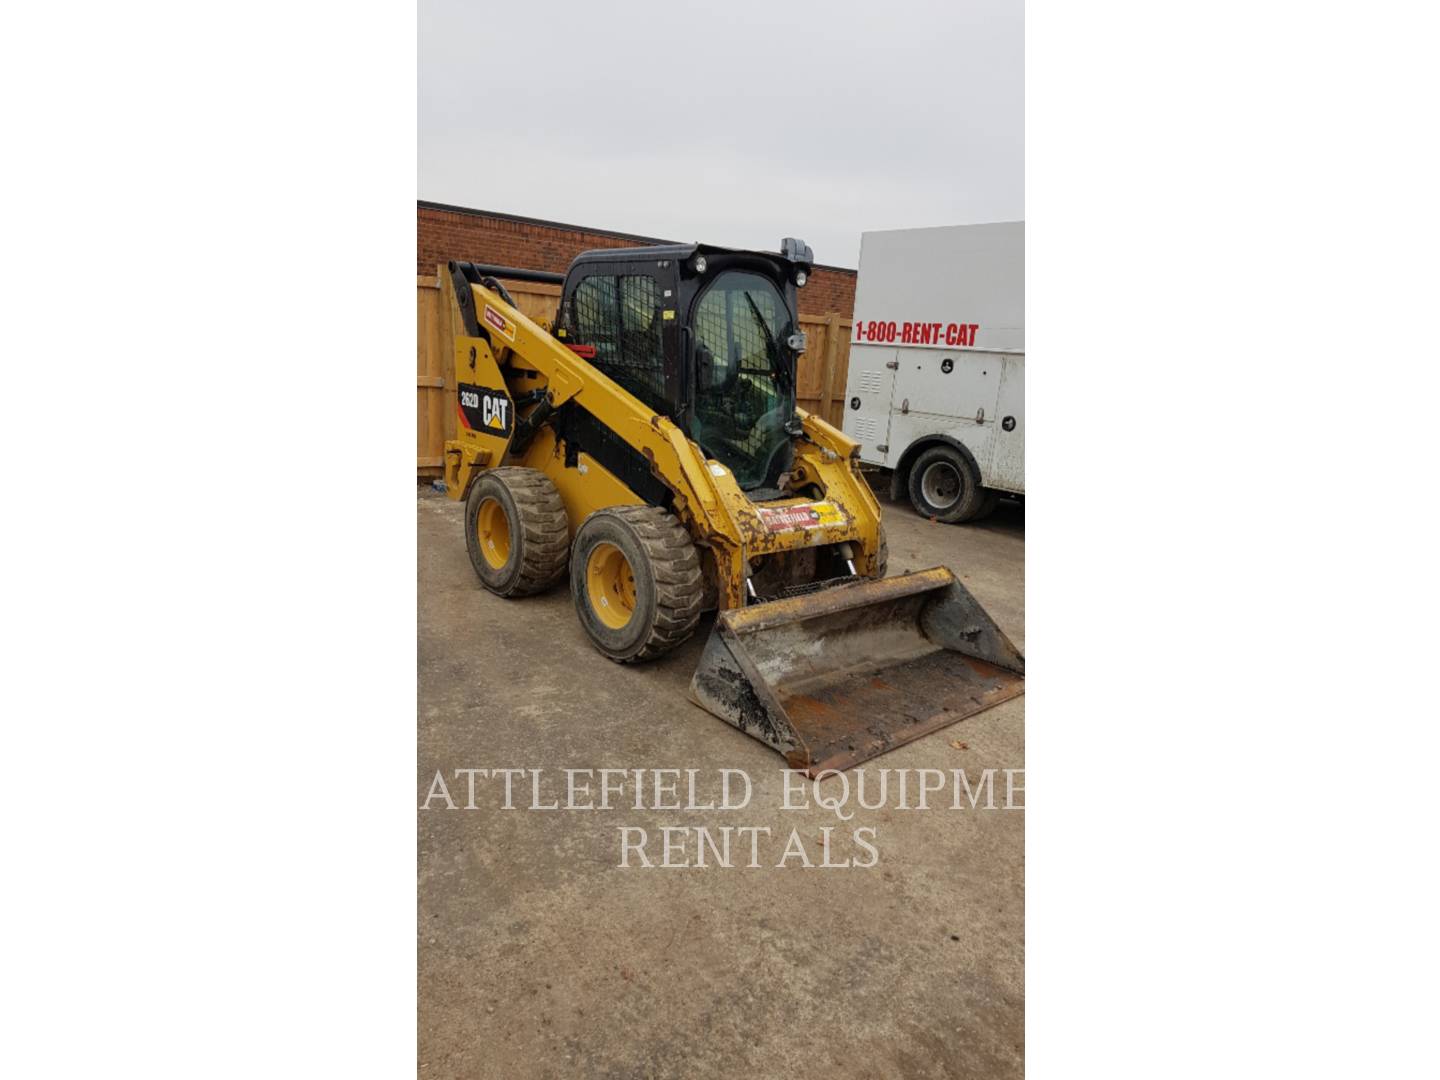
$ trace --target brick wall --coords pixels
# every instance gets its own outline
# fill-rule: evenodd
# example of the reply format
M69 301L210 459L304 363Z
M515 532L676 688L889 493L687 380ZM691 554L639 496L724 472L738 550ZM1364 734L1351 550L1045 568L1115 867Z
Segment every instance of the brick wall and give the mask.
M417 206L417 275L433 275L438 267L453 259L564 273L574 255L584 250L611 247L629 247L674 241L595 230L514 216L420 202ZM853 315L856 274L853 270L816 267L807 285L798 292L800 313L820 317L837 311L845 319Z

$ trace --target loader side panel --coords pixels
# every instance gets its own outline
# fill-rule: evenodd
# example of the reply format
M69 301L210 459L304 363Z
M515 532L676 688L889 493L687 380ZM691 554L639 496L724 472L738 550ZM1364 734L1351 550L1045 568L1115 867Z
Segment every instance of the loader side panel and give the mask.
M464 498L476 466L498 465L507 453L515 432L516 405L506 380L486 340L478 337L457 336L453 351L455 396L452 405L457 415L457 439L446 445L445 465L448 496L455 499Z
M526 451L516 463L541 471L555 483L566 509L570 534L572 539L577 528L591 513L614 506L643 504L643 500L600 462L586 452L576 452L573 457L551 429L541 430Z
M576 402L563 408L557 415L555 426L567 457L573 459L576 454L582 452L602 464L607 471L635 494L628 501L668 508L674 496L669 488L656 477L645 457L613 430Z

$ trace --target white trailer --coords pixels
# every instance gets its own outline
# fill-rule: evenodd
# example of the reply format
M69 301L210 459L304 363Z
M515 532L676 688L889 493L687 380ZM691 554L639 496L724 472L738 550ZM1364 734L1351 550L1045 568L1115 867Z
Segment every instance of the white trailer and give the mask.
M1024 494L1024 222L866 232L862 239L843 426L845 433L861 444L861 461L890 469L892 498L907 494L919 513L947 523L974 520L991 511L1002 493Z

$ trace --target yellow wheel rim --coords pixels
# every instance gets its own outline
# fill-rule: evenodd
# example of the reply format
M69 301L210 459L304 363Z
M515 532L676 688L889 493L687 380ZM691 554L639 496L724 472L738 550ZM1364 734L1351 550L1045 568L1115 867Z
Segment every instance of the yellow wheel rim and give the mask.
M590 607L603 624L613 629L620 629L630 621L635 609L635 587L634 576L629 563L619 548L609 543L600 543L590 552L586 566L586 585Z
M477 531L480 550L488 565L497 570L503 569L510 559L510 540L508 518L503 507L496 499L488 498L482 501L477 517Z

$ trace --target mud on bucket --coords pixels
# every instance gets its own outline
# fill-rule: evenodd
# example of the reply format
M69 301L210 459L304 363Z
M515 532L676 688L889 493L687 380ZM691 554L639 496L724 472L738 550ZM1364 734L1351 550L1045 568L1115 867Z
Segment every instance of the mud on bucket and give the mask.
M720 613L691 684L691 696L700 706L782 753L792 767L815 773L844 769L1023 693L1024 659L980 605L947 568L940 567L901 576L841 586L824 591Z

